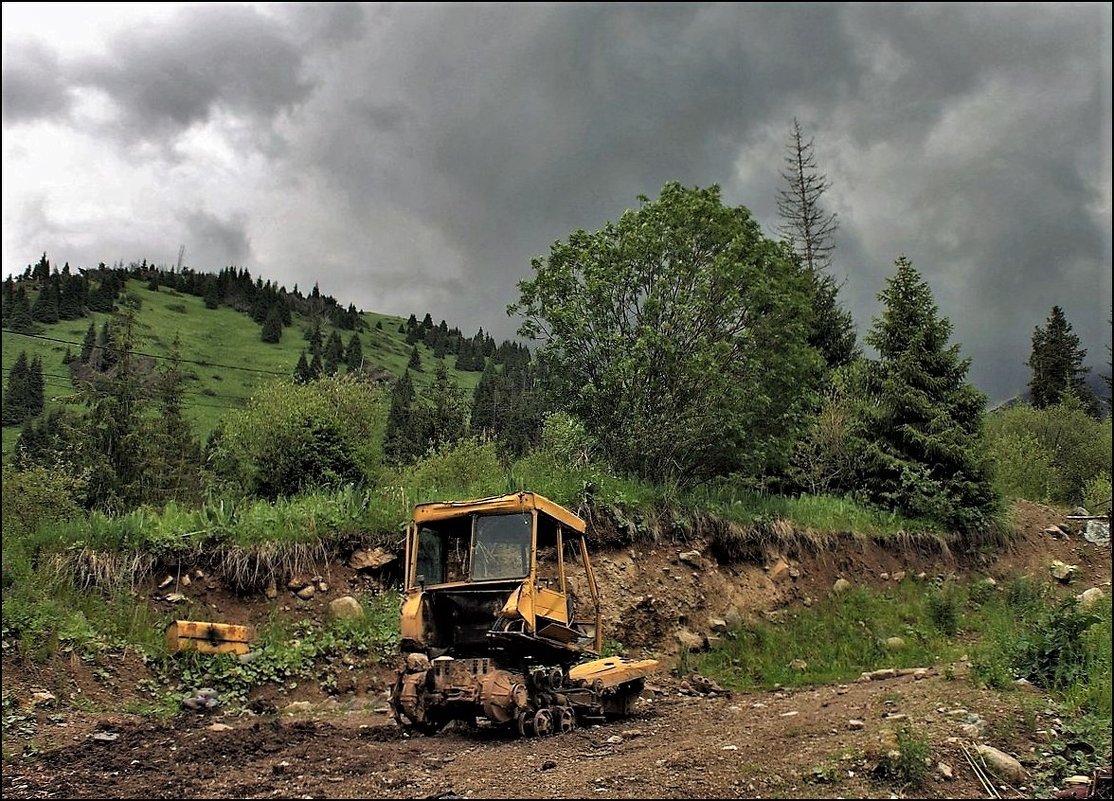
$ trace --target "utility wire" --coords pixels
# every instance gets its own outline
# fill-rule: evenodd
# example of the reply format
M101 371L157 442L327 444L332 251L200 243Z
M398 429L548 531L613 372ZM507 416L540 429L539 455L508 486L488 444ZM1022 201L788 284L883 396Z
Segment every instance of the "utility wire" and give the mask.
M291 373L266 370L262 369L200 361L178 358L178 362L206 367L212 367L287 377L289 377ZM65 340L42 335L11 331L5 331L6 334L10 334L79 347L82 347L83 343ZM124 353L158 359L172 360L172 357L145 352L121 349L114 346L96 346L105 348L114 353Z

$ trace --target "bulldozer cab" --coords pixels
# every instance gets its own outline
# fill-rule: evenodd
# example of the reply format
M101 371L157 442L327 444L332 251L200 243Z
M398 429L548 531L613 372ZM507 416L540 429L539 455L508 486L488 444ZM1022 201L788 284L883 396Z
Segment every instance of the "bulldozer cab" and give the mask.
M536 493L522 493L462 502L417 505L406 539L406 595L401 618L403 646L433 655L478 656L496 649L526 658L553 658L565 664L601 650L600 601L585 542L585 522L574 513Z

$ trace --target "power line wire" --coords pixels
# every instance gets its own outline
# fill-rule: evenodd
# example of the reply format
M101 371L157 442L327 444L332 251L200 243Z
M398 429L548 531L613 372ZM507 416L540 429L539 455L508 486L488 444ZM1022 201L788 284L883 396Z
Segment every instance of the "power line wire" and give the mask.
M230 365L179 358L178 362L206 367L212 367L287 377L289 377L289 373L239 366ZM13 331L8 331L4 333L79 347L83 347L83 343L75 342L37 334L31 334ZM158 359L172 360L172 357L133 350L121 349L114 346L101 346L96 347L105 347L113 353L124 353Z

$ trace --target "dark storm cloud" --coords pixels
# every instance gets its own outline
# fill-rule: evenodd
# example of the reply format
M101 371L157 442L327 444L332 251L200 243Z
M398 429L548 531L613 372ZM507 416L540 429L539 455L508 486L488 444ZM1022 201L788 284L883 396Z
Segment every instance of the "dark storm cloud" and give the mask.
M184 220L186 230L183 244L187 244L188 254L185 263L198 269L214 271L225 266L252 267L252 251L250 239L246 229L248 220L244 214L236 214L229 218L216 216L201 209L185 213Z
M57 53L42 44L34 41L13 43L10 47L6 46L3 54L2 117L5 124L59 115L63 116L68 112L71 96L60 70Z
M223 218L197 213L187 221L188 235L210 244L187 247L191 265L204 269L238 262L290 284L311 285L370 309L423 314L510 336L517 325L502 313L533 258L578 227L596 229L672 179L691 185L721 184L725 202L745 205L773 232L785 137L795 116L815 138L818 163L833 183L825 201L841 218L834 271L863 334L878 311L876 296L900 254L908 255L927 279L972 363L972 378L997 400L1024 386L1029 337L1054 303L1063 306L1096 364L1104 360L1111 289L1111 13L1109 5L647 4L395 5L303 4L258 10L222 6L185 9L174 21L123 31L107 50L111 56L59 62L46 50L4 64L4 123L65 110L74 86L102 92L119 115L112 130L124 147L140 138L172 153L183 129L222 116L244 129L233 150L265 162L266 186L220 186L220 203L199 196L175 207L243 209L219 234Z

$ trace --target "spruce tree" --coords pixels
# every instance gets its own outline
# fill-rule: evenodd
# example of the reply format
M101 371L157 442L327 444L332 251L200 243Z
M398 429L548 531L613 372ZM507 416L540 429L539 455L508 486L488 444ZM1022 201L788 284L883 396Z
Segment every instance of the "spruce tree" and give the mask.
M309 366L309 380L315 380L323 376L324 369L322 359L319 353L313 353Z
M786 168L781 174L786 185L779 193L777 205L782 222L777 229L789 242L808 271L811 285L813 320L808 342L822 355L828 368L833 369L850 363L858 354L853 317L838 301L839 284L827 273L835 243L834 236L839 227L836 215L823 210L821 199L831 185L826 176L818 172L811 139L805 142L798 120L794 119L785 157Z
M198 498L201 491L201 447L183 413L183 401L185 376L181 369L180 340L176 335L167 358L162 362L156 384L159 417L149 422L150 434L146 439L145 463L143 467L147 488L140 500L149 503L164 504L169 501L186 501Z
M2 422L3 426L17 425L24 422L33 415L29 411L31 404L31 392L29 382L29 364L26 352L21 350L10 370L8 376L7 388L3 399Z
M417 442L413 428L415 393L408 369L394 385L391 395L391 402L386 425L384 441L384 454L395 463L407 461L424 451L423 446Z
M43 410L45 402L45 383L43 374L41 357L37 354L31 361L27 371L27 412L30 417L40 414Z
M54 276L46 281L31 308L32 320L46 324L52 324L58 322L60 318L59 309L59 302L58 281Z
M94 322L91 321L84 337L80 353L80 361L85 364L88 364L94 348L96 344L96 330Z
M471 416L471 427L474 432L493 435L496 431L499 402L499 377L492 362L487 362L473 396L473 402Z
M451 379L445 364L441 361L436 369L433 382L425 399L422 431L430 444L437 445L454 443L467 434L467 403L462 392Z
M24 287L20 286L15 293L11 312L8 322L8 327L11 331L21 333L33 333L35 328L31 312L31 307Z
M1075 334L1061 307L1054 304L1044 327L1035 328L1032 338L1032 351L1027 363L1032 373L1029 387L1033 406L1043 409L1059 404L1066 391L1072 391L1092 416L1097 416L1098 405L1093 393L1087 385L1085 378L1090 369L1082 364L1087 351L1080 347L1080 338Z
M345 352L344 359L349 371L354 371L359 370L363 362L362 345L358 334L353 334L350 339L347 348Z
M871 398L862 427L866 441L866 473L862 487L869 499L914 517L929 518L967 531L987 522L996 504L988 470L980 450L981 421L986 397L966 380L970 360L960 357L960 346L947 344L953 327L948 319L939 316L930 288L904 255L896 261L897 271L878 296L883 305L882 317L876 318L866 340L880 355L869 371L867 398Z
M294 381L299 384L305 384L312 379L309 365L306 359L306 351L302 350L294 371Z
M282 318L281 313L277 305L272 305L270 309L267 313L261 329L261 337L263 342L270 343L279 343L283 334Z
M416 343L411 352L406 369L420 371L422 367L420 355Z
M324 369L326 374L331 375L335 375L338 371L341 363L344 357L344 348L343 343L338 332L334 330L331 335L326 345L323 356Z

